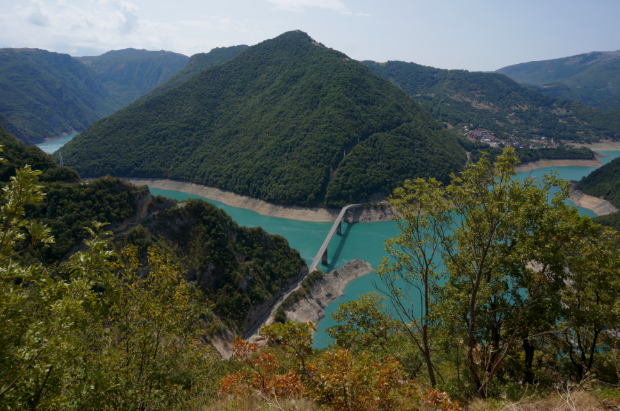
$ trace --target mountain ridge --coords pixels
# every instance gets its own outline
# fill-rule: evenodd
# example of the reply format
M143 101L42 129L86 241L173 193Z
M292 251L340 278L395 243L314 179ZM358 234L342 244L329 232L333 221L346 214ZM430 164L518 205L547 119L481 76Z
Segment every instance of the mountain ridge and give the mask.
M289 32L249 48L230 61L203 71L177 87L155 97L132 105L95 124L63 148L64 161L85 175L92 176L107 174L129 177L147 177L168 178L208 185L276 203L286 204L339 206L373 193L367 190L378 189L386 195L406 178L432 175L447 181L450 172L460 170L466 159L454 136L447 132L407 95L344 54L318 44L303 32ZM378 154L405 146L409 154L395 172L390 162L356 173L359 159L370 156L374 164L382 164ZM382 148L375 153L367 145L379 144ZM327 189L332 181L344 190ZM395 143L378 142L388 139ZM383 133L381 137L369 138Z
M91 68L99 75L105 87L120 105L120 107L124 107L163 83L187 65L190 58L182 54L164 50L152 51L141 49L128 48L119 50L112 50L98 56L83 56L74 58Z
M580 103L547 96L519 84L507 76L500 73L469 72L465 70L444 70L412 63L393 61L379 63L364 60L363 64L376 74L395 84L417 101L436 119L448 127L459 125L490 130L500 137L507 138L511 136L526 138L537 135L550 138L579 141L584 140L597 140L602 137L612 138L620 135L620 129L608 126L612 119L595 115L593 109Z
M159 85L147 93L137 99L136 103L153 97L173 88L181 84L202 71L213 66L222 64L235 57L249 46L246 45L216 48L207 53L198 53L191 56L186 66L172 76L165 82Z
M0 93L3 97L0 101L0 112L19 132L13 130L19 137L22 133L28 137L27 143L39 143L47 139L82 130L98 119L114 112L117 107L115 102L94 71L68 55L39 49L6 49L0 49Z
M592 52L555 59L527 62L504 67L495 71L506 75L518 82L528 86L539 92L550 96L575 100L602 110L620 110L620 50L607 52Z

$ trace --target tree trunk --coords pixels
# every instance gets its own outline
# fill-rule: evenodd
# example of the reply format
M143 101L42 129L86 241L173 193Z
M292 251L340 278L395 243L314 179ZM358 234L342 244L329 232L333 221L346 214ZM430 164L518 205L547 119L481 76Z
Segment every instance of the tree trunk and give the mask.
M529 339L527 338L523 340L523 347L525 355L524 364L525 368L524 377L524 382L529 383L533 383L534 377L532 370L534 356L536 348L534 344L530 344Z

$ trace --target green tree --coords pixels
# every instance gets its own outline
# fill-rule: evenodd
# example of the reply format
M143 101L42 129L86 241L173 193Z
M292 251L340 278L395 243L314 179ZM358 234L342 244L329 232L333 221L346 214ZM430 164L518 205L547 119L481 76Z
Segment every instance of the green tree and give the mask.
M384 311L385 307L382 303L386 299L376 293L369 293L365 295L361 295L359 299L340 304L338 311L332 314L332 318L339 323L325 330L335 341L335 345L351 350L355 353L364 353L381 357L389 354L394 355L397 351L402 349L399 339L400 335L396 333L400 328L400 323L394 320Z
M86 313L84 307L93 298L92 283L87 277L75 278L68 282L52 278L49 273L41 264L23 265L19 263L19 253L41 244L50 244L55 240L49 234L49 229L39 223L26 220L24 206L42 201L44 195L37 184L37 177L41 172L32 170L29 165L17 170L10 183L3 188L2 205L0 209L0 219L2 226L0 238L0 402L4 409L33 409L49 405L53 398L58 395L63 376L72 361L72 356L79 345L73 334L76 325L85 319ZM24 246L26 235L25 228L31 241Z
M608 329L614 333L620 325L620 315L614 308L620 300L620 258L617 249L620 237L617 231L608 228L601 230L600 236L581 239L579 243L578 251L568 258L567 268L570 273L567 284L561 295L563 307L563 321L557 326L564 331L560 338L579 381L594 370L596 357L604 353L600 348Z
M203 340L202 303L200 293L182 279L182 273L166 258L151 252L147 267L140 266L131 249L123 251L119 259L110 249L110 233L102 230L104 224L94 223L94 229L87 229L91 239L86 242L87 250L76 253L60 266L49 268L38 262L26 263L22 257L30 248L54 242L49 229L40 223L25 218L25 206L38 203L45 197L37 183L38 172L26 166L17 171L3 190L0 211L0 372L0 409L113 409L134 410L182 408L201 399L209 390L205 389L212 370L213 358Z
M70 376L72 386L66 394L74 402L85 408L124 410L156 410L187 406L211 392L206 388L211 374L214 357L202 338L204 331L200 318L204 312L198 289L181 278L178 268L166 257L151 251L145 266L140 265L133 249L124 249L118 262L113 264L113 269L105 279L105 312L100 316L94 316L90 322L77 333L84 344L80 352L81 359Z
M518 162L513 149L508 148L491 164L486 154L477 164L470 164L460 177L452 176L451 184L444 187L435 179L409 181L394 193L391 202L401 214L401 236L387 244L397 263L382 266L383 277L397 277L387 281L388 293L403 324L411 329L410 334L424 355L429 353L424 345L425 329L436 315L445 324L457 324L456 329L449 330L455 337L462 336L466 346L466 360L472 380L479 395L486 396L491 382L521 338L528 316L565 286L567 256L576 252L580 239L597 235L597 226L586 217L580 217L576 209L565 204L563 200L568 196L569 186L555 175L545 176L541 184L531 177L520 183L514 178L514 166ZM446 272L437 272L436 258L439 251ZM417 288L419 300L413 300L411 288ZM548 197L553 189L558 190L550 202ZM446 278L445 284L438 283L437 278ZM406 304L401 301L406 295L409 300Z

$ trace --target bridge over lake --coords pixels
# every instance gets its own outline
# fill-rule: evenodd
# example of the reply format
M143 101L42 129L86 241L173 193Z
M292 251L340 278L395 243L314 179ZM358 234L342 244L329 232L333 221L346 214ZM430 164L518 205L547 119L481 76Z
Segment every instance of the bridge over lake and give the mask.
M317 254L309 268L309 273L312 273L317 267L320 261L322 260L323 264L326 265L328 264L328 246L334 234L334 233L341 234L341 227L344 216L348 210L354 208L359 207L365 204L353 204L343 207Z
M343 207L331 228L328 234L320 248L316 256L311 264L307 273L284 294L278 299L270 310L246 333L245 337L246 341L256 334L262 325L266 323L271 316L274 315L279 306L284 302L289 295L298 289L305 278L316 269L321 260L326 266L328 263L328 246L334 234L341 234L342 221L347 212L351 209L365 205L366 204L352 204Z

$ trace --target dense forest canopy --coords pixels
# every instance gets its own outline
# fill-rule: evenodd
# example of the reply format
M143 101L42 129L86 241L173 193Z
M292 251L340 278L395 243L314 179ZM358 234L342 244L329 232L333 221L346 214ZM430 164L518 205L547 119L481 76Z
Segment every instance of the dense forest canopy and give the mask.
M141 97L136 101L142 101L151 98L175 87L183 83L202 71L210 67L222 64L237 56L237 55L248 47L247 45L216 48L207 53L199 53L192 55L185 67L166 81Z
M188 200L180 207L167 208L117 240L120 246L131 244L139 247L140 257L146 257L147 249L151 247L170 256L185 273L186 279L197 283L212 303L213 310L229 325L240 331L245 331L254 324L248 316L253 310L272 298L290 281L301 275L306 264L297 251L291 248L285 238L267 233L260 227L251 228L241 227L222 210L204 200Z
M109 51L99 56L91 56L75 57L80 61L94 70L99 76L104 86L122 108L166 81L186 66L189 60L187 56L177 53L162 50L158 51L139 50L130 48L126 49Z
M303 32L289 32L249 48L225 64L207 69L179 86L148 100L132 105L95 124L63 148L64 162L85 176L103 175L168 178L205 184L277 203L307 205L341 205L353 199L360 202L375 190L391 190L400 180L439 173L435 176L445 181L451 172L460 170L467 157L452 135L446 131L415 102L399 89L341 53L318 44ZM379 172L371 167L361 170L355 159L359 154L372 164L382 164ZM400 159L402 149L406 154L404 159ZM371 148L381 144L379 151Z
M58 166L50 156L34 146L27 147L0 127L0 144L3 150L2 157L7 161L0 164L0 184L6 185L18 169L28 165L34 170L42 171L38 178L46 195L43 200L32 206L25 207L29 218L35 218L48 226L55 239L54 243L34 250L32 257L49 264L57 262L85 239L88 233L84 229L94 220L102 222L118 224L136 213L136 198L145 195L142 189L115 178L105 177L86 182L81 181L78 174L70 168Z
M375 73L397 85L418 102L435 118L448 126L465 126L490 130L500 137L514 136L524 138L535 136L543 136L549 138L578 141L620 136L620 128L604 118L599 119L592 108L576 102L549 97L520 85L506 76L496 73L469 72L464 70L443 70L411 63L392 61L385 63L366 61L363 63Z
M112 113L120 107L104 86L98 75L90 68L79 62L67 54L62 54L36 49L7 49L0 49L0 113L31 141L35 143L41 142L46 138L72 133L76 130L81 131L98 119Z
M45 246L29 251L26 260L35 259L46 264L54 264L76 249L89 234L83 227L89 227L93 221L109 223L108 228L118 233L122 222L136 215L138 208L146 205L151 212L142 217L150 217L139 226L130 230L116 239L119 247L130 245L138 247L138 257L146 259L147 248L151 247L169 256L183 269L188 280L197 282L213 302L214 310L228 326L242 330L251 310L273 297L287 282L301 273L305 263L297 251L291 248L283 237L269 234L260 228L240 227L222 210L203 200L190 200L181 207L175 207L176 201L159 197L152 200L147 187L138 187L114 177L104 177L85 182L70 168L58 166L49 155L44 153L37 147L27 147L0 127L0 143L3 151L1 155L6 161L0 164L0 184L6 185L19 169L27 165L42 172L38 177L45 195L42 201L26 207L27 217L38 221L50 228L55 241Z

